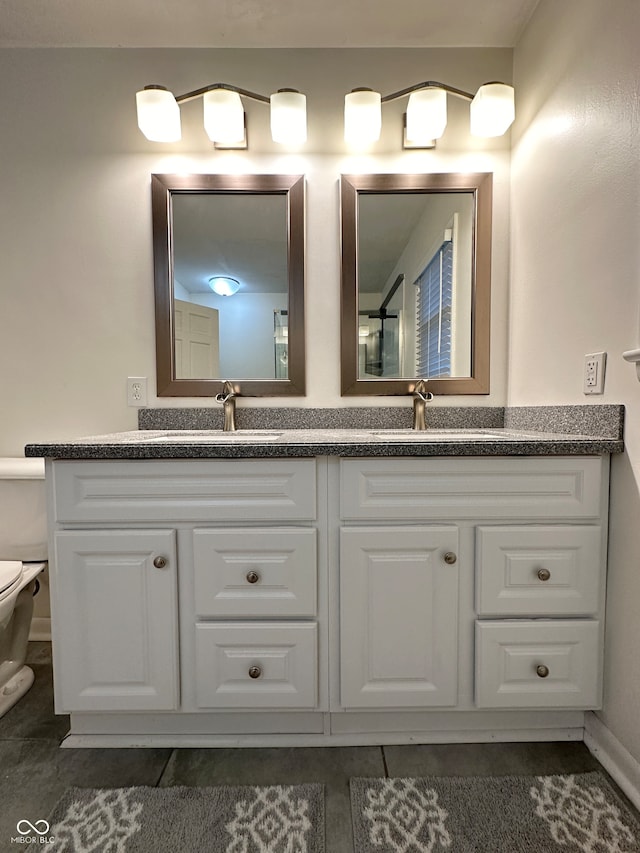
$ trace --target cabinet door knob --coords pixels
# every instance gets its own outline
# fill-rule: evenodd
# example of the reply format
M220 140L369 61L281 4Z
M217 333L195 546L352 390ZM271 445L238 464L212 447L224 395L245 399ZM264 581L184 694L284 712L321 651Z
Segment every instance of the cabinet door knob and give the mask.
M545 568L540 568L537 573L538 580L545 582L549 580L551 576L551 574L549 570Z
M247 573L246 578L247 582L251 584L255 584L260 580L260 576L258 572L254 570L252 570Z
M158 556L153 560L153 564L156 568L160 569L164 568L167 564L167 559L162 556Z
M545 665L541 664L536 667L536 674L541 678L546 678L549 674L549 668Z
M262 669L258 666L253 666L249 668L248 673L251 679L255 679L259 678L262 674Z
M453 552L446 552L444 555L444 560L448 565L452 565L456 563L457 559L457 555Z

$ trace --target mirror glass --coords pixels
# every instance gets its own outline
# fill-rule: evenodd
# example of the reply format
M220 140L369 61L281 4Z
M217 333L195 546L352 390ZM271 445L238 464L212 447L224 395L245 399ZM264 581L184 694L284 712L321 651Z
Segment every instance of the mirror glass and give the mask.
M156 307L158 335L158 394L175 396L208 395L219 393L223 380L231 380L243 395L304 394L303 243L303 180L301 176L154 176L154 259L156 266Z
M417 379L428 380L428 388L437 394L489 393L488 376L490 273L491 175L373 175L342 177L342 368L343 394L408 394Z

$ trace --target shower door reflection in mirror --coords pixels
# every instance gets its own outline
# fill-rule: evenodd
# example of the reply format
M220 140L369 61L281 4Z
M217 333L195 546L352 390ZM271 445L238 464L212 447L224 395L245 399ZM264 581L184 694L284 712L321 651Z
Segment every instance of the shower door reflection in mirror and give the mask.
M419 378L426 381L428 389L437 394L485 394L489 392L489 342L492 175L488 173L462 174L446 173L417 175L401 174L342 175L341 183L342 241L342 298L341 357L343 394L410 394Z
M438 378L471 376L471 318L474 193L393 194L361 195L359 199L358 224L358 378Z

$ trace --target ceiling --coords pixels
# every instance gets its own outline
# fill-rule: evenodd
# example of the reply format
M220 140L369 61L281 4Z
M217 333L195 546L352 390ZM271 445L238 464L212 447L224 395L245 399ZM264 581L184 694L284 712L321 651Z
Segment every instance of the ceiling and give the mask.
M242 0L110 0L100 3L76 0L0 0L0 47L278 47L282 48L363 47L514 47L539 0L347 0Z
M213 276L230 276L238 280L244 293L286 293L288 289L287 262L287 200L285 194L270 194L172 193L172 236L175 279L190 293L212 294L207 280Z

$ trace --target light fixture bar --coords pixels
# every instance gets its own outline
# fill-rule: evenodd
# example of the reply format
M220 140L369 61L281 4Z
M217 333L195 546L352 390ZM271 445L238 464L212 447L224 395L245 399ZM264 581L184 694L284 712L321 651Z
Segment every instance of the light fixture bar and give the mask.
M238 93L238 94L259 102L270 104L270 98L261 94L225 83L214 83L175 97L176 103L184 103L203 96L207 92L219 89L223 89Z
M469 101L473 101L474 95L463 90L435 81L426 81L381 97L381 103L387 103L399 99L416 91L429 88L436 88L441 89L451 94Z

